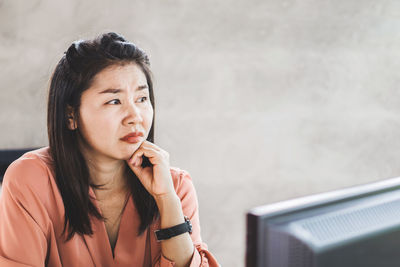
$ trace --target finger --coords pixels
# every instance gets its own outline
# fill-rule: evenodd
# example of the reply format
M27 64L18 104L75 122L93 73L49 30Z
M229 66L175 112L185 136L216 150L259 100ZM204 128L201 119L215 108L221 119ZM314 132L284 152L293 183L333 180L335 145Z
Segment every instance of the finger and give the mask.
M169 159L169 153L156 145L150 142L147 142L147 143L143 145L143 149L144 148L152 149L158 152L162 156L168 159Z
M162 151L162 149L158 146L153 143L149 142L150 141L146 141L142 143L142 147L147 148L151 148L157 151Z
M151 149L156 151L164 155L167 154L168 156L168 153L164 150L161 149L161 148L154 144L146 140L141 145L131 156L131 158L127 161L130 162L134 162L136 161L136 157L139 157L143 155L144 153L141 152L141 149Z
M155 150L152 148L147 148L141 147L133 154L131 159L129 161L130 164L133 164L138 161L139 158L142 158L142 156L149 158L149 159L153 164L155 163L151 161L153 160L159 157L160 157L160 152Z
M143 157L138 157L138 159L134 162L133 166L136 167L140 167L141 166L143 161Z
M128 161L131 164L136 162L139 157L142 157L143 153L140 149L140 148L134 152Z
M162 154L158 151L152 148L142 148L143 156L147 157L150 160L154 158L155 159L160 157L161 155Z

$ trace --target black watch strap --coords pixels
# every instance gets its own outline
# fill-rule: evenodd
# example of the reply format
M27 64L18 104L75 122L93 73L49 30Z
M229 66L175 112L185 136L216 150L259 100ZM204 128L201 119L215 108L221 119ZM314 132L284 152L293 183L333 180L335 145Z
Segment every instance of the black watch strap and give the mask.
M166 240L178 235L188 232L191 234L192 232L192 225L188 217L186 215L185 218L185 222L181 224L168 228L163 229L155 231L157 241L159 241Z

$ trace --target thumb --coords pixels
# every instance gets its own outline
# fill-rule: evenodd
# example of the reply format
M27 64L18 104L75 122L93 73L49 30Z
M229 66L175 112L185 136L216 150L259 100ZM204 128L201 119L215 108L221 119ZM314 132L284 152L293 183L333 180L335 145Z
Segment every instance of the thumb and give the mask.
M140 175L143 169L141 165L142 165L142 157L139 157L135 159L131 159L127 161L128 165L136 175Z

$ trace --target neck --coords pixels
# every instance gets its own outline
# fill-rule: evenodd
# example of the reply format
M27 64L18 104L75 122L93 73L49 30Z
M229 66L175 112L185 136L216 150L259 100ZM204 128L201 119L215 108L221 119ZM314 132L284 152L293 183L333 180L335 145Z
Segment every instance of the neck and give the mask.
M97 185L101 185L101 190L113 191L123 189L126 185L124 174L125 170L125 162L119 161L107 164L102 163L98 162L92 162L88 161L88 165L90 176L90 180L91 184Z
M86 160L90 176L90 183L96 185L101 186L95 190L99 190L103 192L120 192L125 191L127 186L127 182L124 175L126 165L125 161L107 158L101 158L89 153L83 153Z

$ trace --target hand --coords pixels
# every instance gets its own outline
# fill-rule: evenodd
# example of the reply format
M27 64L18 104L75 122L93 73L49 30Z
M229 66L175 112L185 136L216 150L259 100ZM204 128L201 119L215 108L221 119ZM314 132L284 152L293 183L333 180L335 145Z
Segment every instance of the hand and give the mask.
M139 179L145 188L154 198L158 198L170 194L176 194L174 188L172 178L170 171L169 158L169 154L154 144L148 141L144 141L139 148L135 151L131 157L127 162L129 166ZM147 157L153 166L143 168L141 165L143 160L142 157L143 156Z

